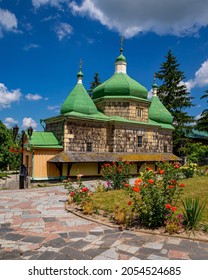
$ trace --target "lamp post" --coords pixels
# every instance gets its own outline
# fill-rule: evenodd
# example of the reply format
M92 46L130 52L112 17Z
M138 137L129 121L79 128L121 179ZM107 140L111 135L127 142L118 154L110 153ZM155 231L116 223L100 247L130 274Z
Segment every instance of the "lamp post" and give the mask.
M20 167L19 182L19 189L23 189L25 188L25 184L27 175L27 169L25 165L24 164L23 151L24 153L24 140L25 130L22 130L21 137L21 163ZM19 128L16 124L13 128L13 136L14 140L15 140L18 134ZM29 137L30 140L33 132L33 129L31 126L27 129L27 133Z

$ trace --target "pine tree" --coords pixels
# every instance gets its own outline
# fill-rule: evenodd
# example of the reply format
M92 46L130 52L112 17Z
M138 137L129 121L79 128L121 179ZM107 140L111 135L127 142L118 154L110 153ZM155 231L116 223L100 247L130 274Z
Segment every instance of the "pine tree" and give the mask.
M180 71L179 68L180 64L178 63L176 58L169 49L165 62L161 64L161 69L156 73L156 77L160 79L162 83L158 90L158 96L164 105L169 111L173 117L173 123L175 130L173 133L173 152L180 156L180 149L183 147L187 140L185 136L191 128L191 123L194 123L194 118L188 114L185 110L193 106L192 102L192 98L187 90L187 88L183 81L185 78L184 72Z
M90 83L91 85L89 90L88 91L89 95L92 96L92 92L94 88L95 88L99 85L101 84L101 79L100 81L99 73L96 72L94 76L94 80Z
M203 131L208 132L208 109L205 109L202 113L200 118L197 120L196 129ZM207 106L208 104L208 90L206 90L204 95L200 97L202 98L201 99L207 98Z

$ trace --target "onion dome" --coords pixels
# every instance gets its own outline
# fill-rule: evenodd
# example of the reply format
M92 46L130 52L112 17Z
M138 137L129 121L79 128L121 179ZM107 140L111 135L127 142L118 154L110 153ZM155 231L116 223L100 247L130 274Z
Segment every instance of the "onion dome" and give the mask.
M151 104L149 108L148 115L150 119L160 123L171 124L172 124L173 120L173 116L171 114L162 103L159 99L157 95L157 91L158 87L155 81L154 80L154 84L152 86L153 91L153 95L151 99L150 98Z
M146 88L139 83L133 79L126 73L126 69L127 63L125 56L123 54L123 49L120 49L120 54L117 58L115 62L115 72L113 76L103 83L96 87L93 91L93 99L95 99L106 96L109 97L118 96L122 97L123 96L131 96L140 98L145 99L147 99L147 96L148 92Z
M66 114L70 112L73 112L80 113L88 115L95 114L98 112L96 107L94 103L84 87L82 83L83 75L81 68L77 74L78 81L77 83L68 96L61 107L61 109L60 113L62 114Z

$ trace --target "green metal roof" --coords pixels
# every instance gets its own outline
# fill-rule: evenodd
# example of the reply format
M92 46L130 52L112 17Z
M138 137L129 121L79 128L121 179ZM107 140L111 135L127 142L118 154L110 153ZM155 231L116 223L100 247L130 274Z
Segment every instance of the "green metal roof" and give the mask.
M147 97L148 92L146 88L130 77L125 73L115 73L112 77L100 85L96 87L93 91L93 99L96 99L105 96L110 96L108 97L115 96L121 96L119 97L128 96L133 96L146 99Z
M28 137L30 145L35 146L33 147L46 148L63 148L62 144L61 146L60 144L55 136L52 132L40 132L34 131L30 139Z
M186 134L186 137L196 139L203 139L208 140L208 132L196 130L194 128L190 133Z
M172 124L173 120L173 116L170 113L165 107L162 103L157 96L153 96L150 101L151 101L151 106L150 104L148 115L150 119L160 123L171 124Z
M117 57L116 62L119 61L125 61L126 63L126 58L125 57L122 53Z
M97 113L97 109L94 103L82 84L81 83L77 83L68 96L64 102L61 108L61 114L65 114L70 112L74 112L81 113L88 115L95 114Z

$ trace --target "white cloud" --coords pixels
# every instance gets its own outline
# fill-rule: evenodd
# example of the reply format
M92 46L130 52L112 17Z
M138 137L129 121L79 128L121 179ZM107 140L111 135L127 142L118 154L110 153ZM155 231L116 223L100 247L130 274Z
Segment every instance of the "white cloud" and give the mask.
M71 25L70 24L61 22L62 23L57 24L54 28L54 30L60 42L64 37L68 37L69 38L73 31L73 29Z
M38 8L44 5L48 5L52 6L59 7L61 3L66 2L66 0L32 0L32 3L35 8Z
M21 93L20 89L17 89L9 91L5 85L1 83L0 84L0 110L3 109L10 107L10 106L12 102L16 102L20 100L22 94Z
M192 79L191 79L184 83L189 91L193 88L198 87L203 87L208 85L208 58L207 60L203 62L201 66L195 73L195 77Z
M17 32L17 26L18 22L16 16L14 14L7 10L4 10L0 8L0 37L4 36L3 35L3 32Z
M23 50L28 51L32 49L35 49L41 47L37 44L30 44L25 46L24 45Z
M87 15L91 18L99 21L110 29L115 30L127 37L131 37L134 36L140 32L146 32L150 31L160 35L169 34L180 36L195 34L200 28L208 25L208 6L206 0L160 0L136 0L113 0L83 0L81 4L76 3L79 1L72 1L69 6L75 14L79 14L83 16Z
M37 125L36 121L29 117L30 118L25 117L22 122L22 125L23 129L27 129L28 127L32 126L34 130L36 128L38 124Z
M6 119L5 117L4 124L7 125L5 126L9 128L13 125L18 123L19 122L11 117L7 117Z
M30 93L25 96L26 99L31 101L35 101L43 99L43 97L38 94L30 94Z
M54 105L56 106L50 106L49 104L48 109L49 110L55 110L60 109L60 106Z

